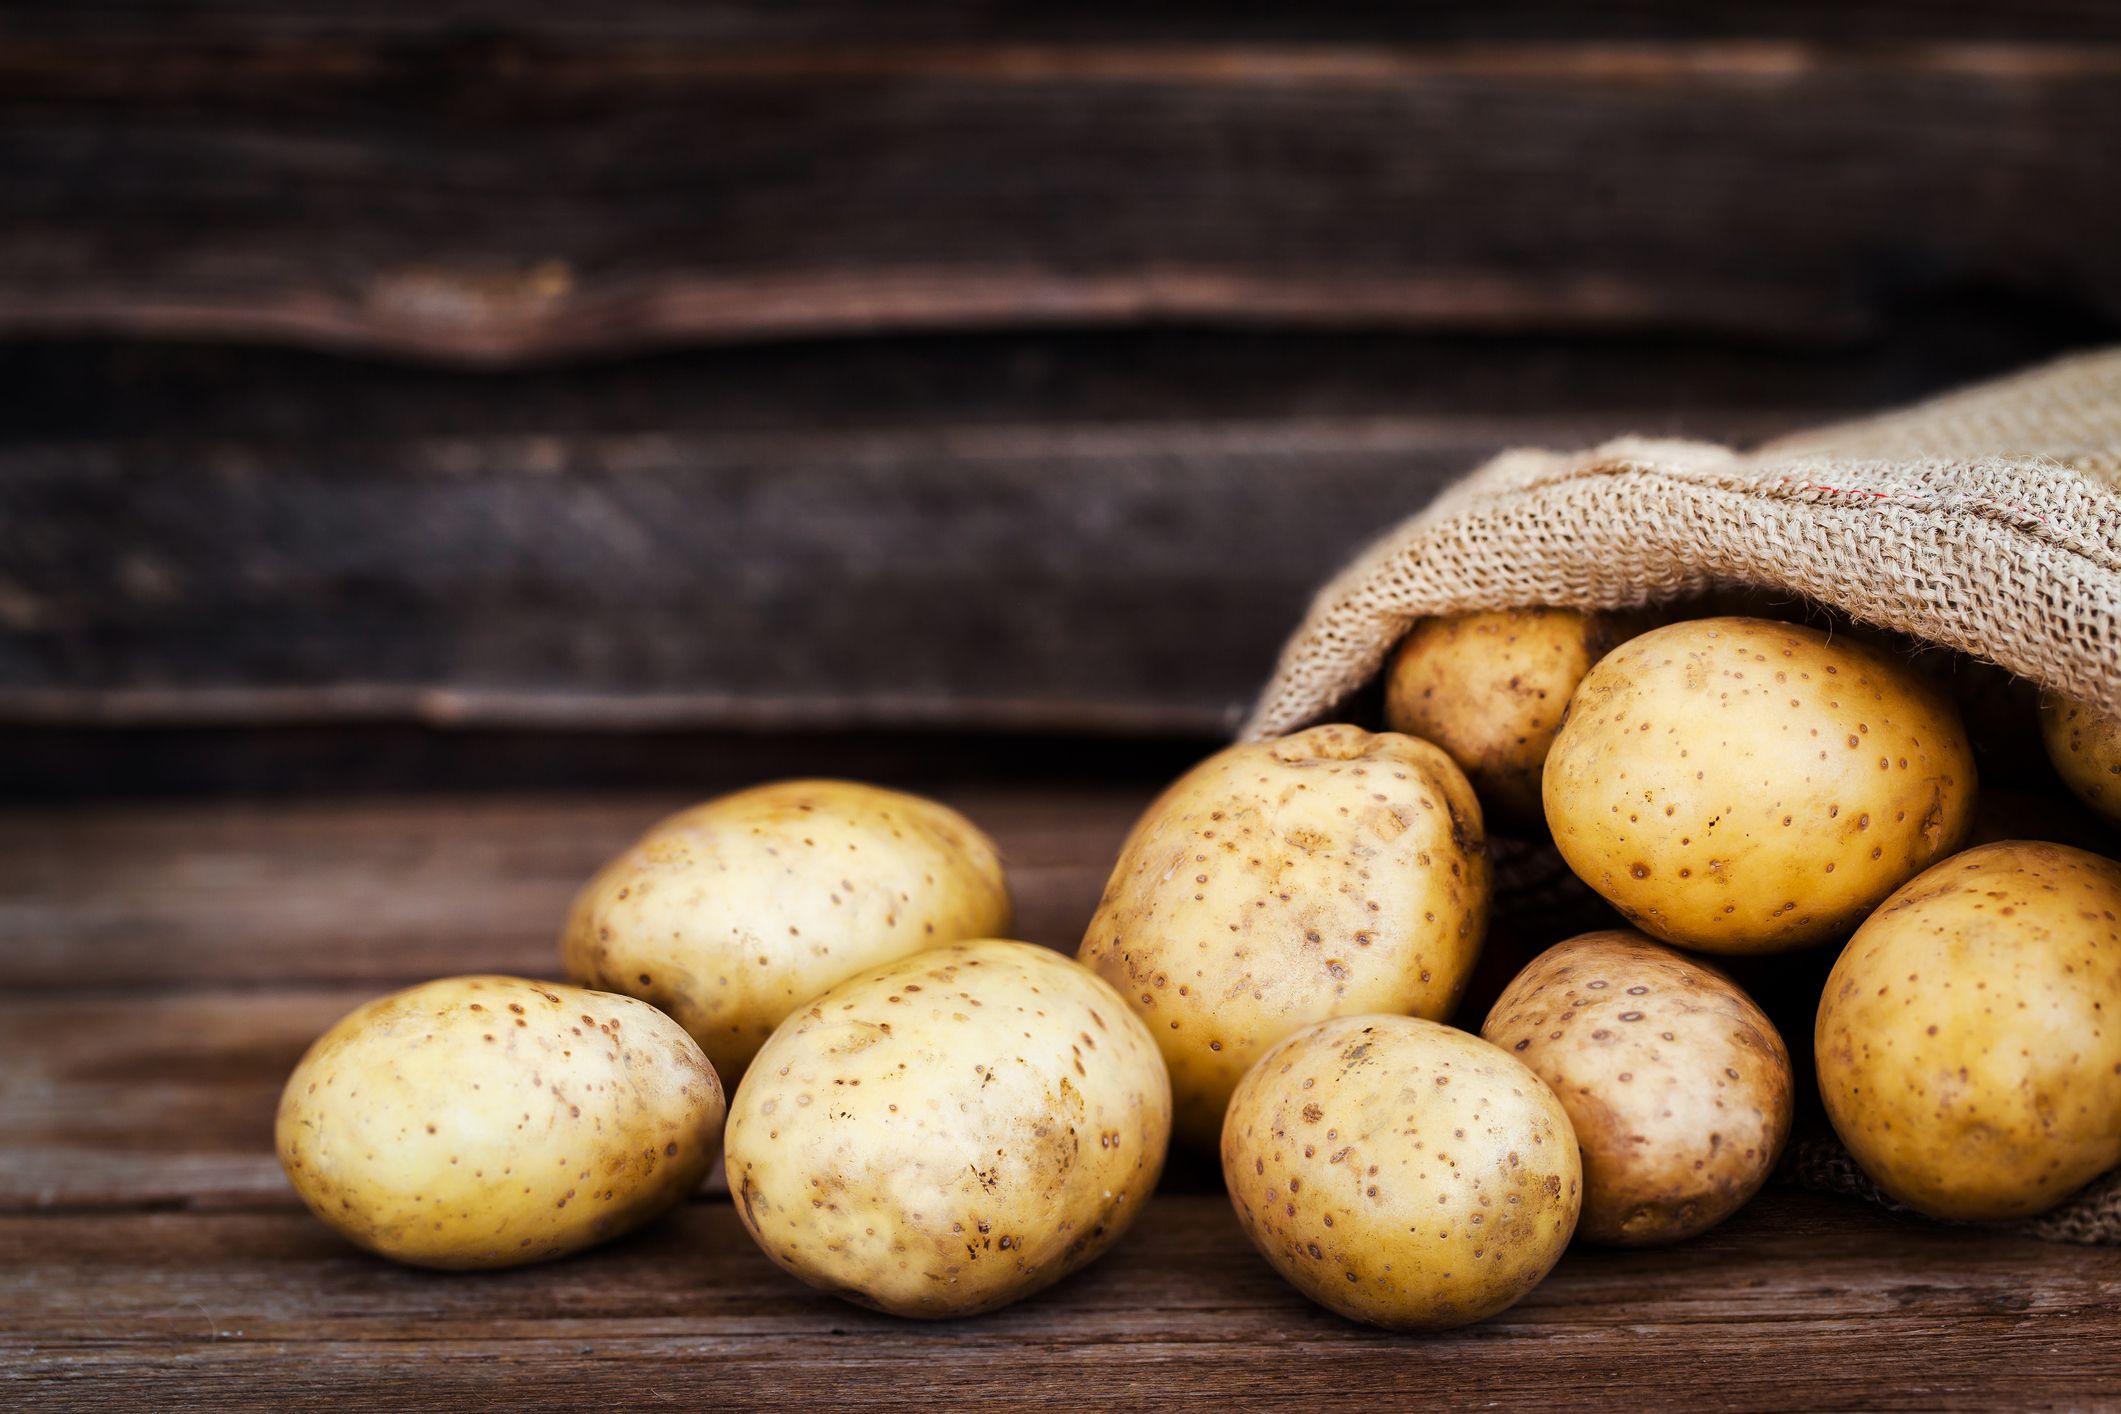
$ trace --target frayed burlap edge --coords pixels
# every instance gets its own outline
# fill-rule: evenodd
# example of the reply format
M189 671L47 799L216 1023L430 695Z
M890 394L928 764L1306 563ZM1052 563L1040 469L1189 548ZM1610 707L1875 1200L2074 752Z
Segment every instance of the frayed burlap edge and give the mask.
M1318 720L1375 674L1389 649L1417 619L1435 614L1538 604L1599 609L1628 608L1740 585L1786 593L1845 611L1857 620L1986 659L2057 691L2121 713L2121 349L2069 360L1904 411L1785 439L1748 455L1701 443L1622 438L1585 453L1513 451L1494 459L1372 545L1318 594L1240 735L1260 740Z
M1705 443L1623 438L1582 454L1514 450L1492 460L1373 544L1318 594L1240 735L1251 741L1317 722L1376 674L1389 651L1417 619L1437 614L1533 605L1627 609L1732 587L1784 592L1836 608L1859 621L1983 658L2048 688L2121 714L2121 348L2079 356L1899 411L1786 437L1746 455ZM2121 1169L2038 1218L1998 1226L2032 1237L2086 1244L2121 1244ZM1830 1133L1795 1140L1779 1175L1805 1188L1857 1196L1898 1210Z

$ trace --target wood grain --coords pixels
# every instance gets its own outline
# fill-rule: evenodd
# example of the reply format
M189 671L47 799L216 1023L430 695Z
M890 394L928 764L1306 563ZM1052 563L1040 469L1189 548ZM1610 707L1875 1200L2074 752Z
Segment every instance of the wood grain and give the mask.
M1231 1408L1372 1408L1404 1398L1410 1378L1461 1403L1539 1409L1627 1393L1630 1408L1990 1409L2034 1403L2084 1407L2112 1397L2110 1288L2121 1279L2121 1254L1926 1229L1834 1201L1778 1190L1705 1239L1664 1253L1576 1251L1517 1308L1469 1332L1415 1340L1359 1328L1308 1305L1251 1253L1220 1194L1161 1196L1110 1256L1054 1291L975 1322L914 1324L866 1313L797 1286L751 1247L726 1203L701 1203L610 1249L550 1267L462 1278L409 1272L354 1253L304 1215L281 1212L0 1218L0 1264L30 1278L0 1285L0 1387L28 1400L225 1408L464 1407L504 1398L512 1409L709 1401L714 1407L1166 1408L1189 1397Z
M585 370L454 376L270 351L98 345L0 348L0 579L0 722L53 724L425 721L447 726L836 729L910 726L1214 736L1228 732L1311 593L1347 554L1452 478L1506 445L1588 445L1623 430L1746 441L1920 394L2063 347L2090 332L2072 321L2016 321L1992 307L1965 307L1876 347L1823 356L1774 347L1583 341L1185 335L908 340L697 352Z
M385 349L493 364L688 340L921 329L1194 321L1428 328L1765 331L1820 340L1879 330L1904 305L1968 286L2121 314L2113 129L2121 119L2121 43L2094 21L2065 44L1949 40L1849 45L1752 36L1593 42L801 42L450 30L128 43L0 37L0 329L189 334Z
M495 971L551 976L564 907L596 867L664 815L698 797L669 795L608 797L16 811L0 815L0 990L242 986L288 981L398 984L441 973ZM990 832L1004 852L1020 937L1071 950L1080 939L1126 829L1155 790L1153 785L946 789L936 793ZM122 1027L107 1018L84 1033L92 1042Z

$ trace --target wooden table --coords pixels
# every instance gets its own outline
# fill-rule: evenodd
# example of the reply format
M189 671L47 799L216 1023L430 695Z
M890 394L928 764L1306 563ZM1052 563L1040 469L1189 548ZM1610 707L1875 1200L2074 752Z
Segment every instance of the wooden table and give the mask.
M2077 1407L2121 1403L2121 1253L1936 1228L1833 1198L1776 1188L1704 1240L1660 1253L1577 1249L1514 1311L1458 1335L1412 1339L1357 1327L1309 1305L1247 1247L1209 1170L1181 1161L1136 1229L1103 1261L1052 1291L979 1321L917 1325L861 1311L797 1285L755 1251L717 1187L633 1238L565 1262L501 1274L436 1276L360 1255L300 1210L270 1154L271 1114L282 1078L313 1034L364 997L427 974L481 970L549 973L561 906L591 866L676 799L635 795L241 806L77 807L0 815L0 1336L0 1407L439 1409L625 1407L1381 1407L1420 1401L1459 1407L1804 1408ZM947 791L1007 849L1026 936L1065 947L1080 933L1122 832L1149 792L1135 785Z

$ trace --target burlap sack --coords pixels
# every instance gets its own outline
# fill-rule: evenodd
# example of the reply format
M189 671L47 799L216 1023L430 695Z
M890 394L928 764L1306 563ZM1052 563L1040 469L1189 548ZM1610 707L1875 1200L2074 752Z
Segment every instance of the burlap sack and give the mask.
M1586 452L1510 451L1488 463L1365 550L1318 594L1243 730L1246 739L1274 736L1324 718L1373 676L1413 621L1437 613L1531 605L1622 609L1745 585L1804 597L1871 624L1974 655L2111 712L2121 712L2121 348L2075 357L1896 412L1789 436L1747 453L1698 442L1623 438ZM2019 1227L2043 1237L2121 1243L2121 1178L2110 1175L2057 1212ZM1880 1197L1838 1146L1812 1138L1794 1147L1784 1173L1807 1185Z

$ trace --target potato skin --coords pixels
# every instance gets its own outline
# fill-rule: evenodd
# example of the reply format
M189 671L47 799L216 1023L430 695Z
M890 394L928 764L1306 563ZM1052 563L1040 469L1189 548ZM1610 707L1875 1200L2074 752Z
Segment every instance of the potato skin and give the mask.
M2121 720L2101 713L2091 706L2044 692L2040 702L2041 736L2049 758L2070 792L2111 820L2121 820Z
M1440 616L1419 621L1394 653L1386 675L1384 716L1389 729L1436 743L1463 769L1489 814L1536 824L1543 820L1541 790L1544 763L1572 694L1590 667L1630 634L1630 627L1614 615L1553 608L1529 608Z
M1569 1116L1584 1159L1584 1199L1578 1234L1597 1243L1638 1246L1678 1242L1712 1228L1748 1201L1770 1176L1792 1127L1794 1082L1789 1054L1773 1023L1733 981L1714 968L1628 930L1605 930L1566 940L1535 959L1507 988L1482 1027L1483 1038L1518 1057L1554 1091Z
M1543 797L1557 847L1579 876L1652 937L1702 951L1735 954L1785 951L1842 937L1900 884L1955 849L1968 833L1976 797L1975 764L1954 707L1921 678L1874 650L1799 626L1726 617L1671 624L1621 645L1587 673L1547 761Z
M1472 972L1486 930L1490 871L1479 805L1462 773L1439 748L1413 738L1334 724L1218 753L1180 779L1142 817L1124 847L1078 956L1114 985L1148 1024L1170 1070L1179 1136L1200 1149L1215 1147L1231 1091L1253 1062L1284 1035L1325 1016L1390 1011L1440 1019L1449 1014Z
M408 1264L443 1269L505 1268L563 1255L629 1231L695 1191L716 1156L724 1117L723 1091L705 1056L676 1023L646 1003L610 994L504 976L465 976L430 982L365 1004L313 1043L286 1083L275 1124L278 1156L297 1193L317 1216L362 1248Z
M1037 1291L1094 1259L1124 1231L1154 1190L1171 1129L1169 1084L1149 1033L1105 983L1061 954L1015 941L981 940L923 952L849 978L789 1017L761 1051L734 1098L725 1149L730 1187L745 1228L774 1262L808 1283L864 1306L907 1317L956 1317L991 1310Z
M671 1014L694 1036L726 1082L734 1086L755 1051L789 1012L834 983L884 961L943 943L1006 932L1011 911L999 854L990 840L959 813L920 797L851 782L792 779L711 800L660 822L589 881L572 906L560 947L567 974L584 985L641 997Z
M1863 1169L1892 1197L1933 1217L1976 1220L2013 1218L2042 1213L2121 1159L2121 864L2065 845L2016 841L1973 848L1932 868L1901 889L1851 938L1828 979L1814 1030L1820 1090L1833 1126Z
M1583 1184L1578 1150L1565 1109L1541 1080L1510 1055L1466 1033L1426 1020L1397 1016L1354 1016L1324 1020L1281 1041L1247 1074L1232 1100L1221 1139L1224 1178L1242 1225L1263 1257L1307 1296L1346 1317L1400 1330L1439 1330L1483 1320L1512 1305L1542 1280L1565 1249L1577 1222Z

